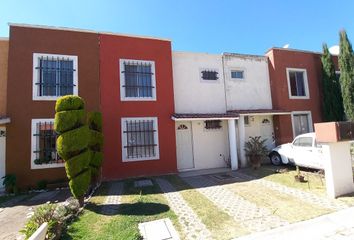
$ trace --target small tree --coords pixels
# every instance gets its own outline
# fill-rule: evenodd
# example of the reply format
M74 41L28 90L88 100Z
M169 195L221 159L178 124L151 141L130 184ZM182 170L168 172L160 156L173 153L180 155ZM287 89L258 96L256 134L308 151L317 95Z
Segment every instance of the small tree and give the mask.
M73 196L79 200L81 207L83 204L84 196L88 189L91 177L91 173L89 165L91 157L90 156L90 150L88 149L89 137L90 132L85 120L84 101L80 97L68 95L60 98L57 100L55 108L56 113L55 116L54 129L60 135L57 139L57 151L59 155L65 162L65 168L67 176L69 179L69 186Z
M352 46L347 36L346 32L344 30L340 32L340 45L339 62L340 72L341 70L340 79L341 89L343 101L344 110L346 114L347 119L354 122L354 60L354 56Z
M323 44L323 54L321 58L322 64L322 70L323 92L323 103L324 121L342 121L344 116L343 102L341 92L339 80L336 75L335 70L335 66L331 55L326 44Z
M91 150L91 157L89 166L90 166L93 182L94 185L97 185L99 179L101 164L102 166L103 156L103 144L102 121L102 114L99 112L89 112L88 115L87 120L90 131L89 149Z

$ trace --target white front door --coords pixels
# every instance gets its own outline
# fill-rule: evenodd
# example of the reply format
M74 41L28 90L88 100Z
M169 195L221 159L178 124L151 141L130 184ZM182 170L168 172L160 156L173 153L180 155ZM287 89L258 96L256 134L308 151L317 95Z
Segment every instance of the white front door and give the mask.
M176 133L177 155L177 164L178 170L185 170L192 169L194 168L193 149L192 137L191 122L176 122Z
M273 149L275 147L274 136L274 132L272 116L265 116L261 117L260 127L261 135L262 139L266 139L265 145L266 145L269 150Z
M0 127L0 191L2 190L3 186L3 181L2 177L5 176L5 158L6 140L6 128L4 127Z

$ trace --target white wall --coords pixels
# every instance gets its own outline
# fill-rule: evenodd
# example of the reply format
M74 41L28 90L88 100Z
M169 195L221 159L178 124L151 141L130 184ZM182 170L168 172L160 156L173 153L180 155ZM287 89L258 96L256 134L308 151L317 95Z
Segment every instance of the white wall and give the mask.
M250 109L271 109L272 106L269 77L267 57L233 54L223 54L224 67L227 110ZM242 80L231 79L231 70L236 69L244 70L245 78Z
M174 90L175 112L178 113L223 113L226 111L223 72L222 61L222 56L218 55L201 53L177 52L173 52L173 72ZM217 81L205 81L201 80L200 73L203 68L212 69L217 69L219 78Z
M192 121L193 146L194 156L195 169L202 169L215 168L226 167L225 163L220 155L221 154L228 158L230 154L229 153L228 128L227 121L222 121L222 129L204 129L204 121Z
M275 148L272 136L274 130L273 125L273 117L269 115L263 115L259 116L255 115L257 116L249 116L249 125L245 125L245 141L249 141L249 137L261 136L262 139L267 139L266 144L269 150L270 149ZM261 122L265 119L267 119L271 122L269 124Z

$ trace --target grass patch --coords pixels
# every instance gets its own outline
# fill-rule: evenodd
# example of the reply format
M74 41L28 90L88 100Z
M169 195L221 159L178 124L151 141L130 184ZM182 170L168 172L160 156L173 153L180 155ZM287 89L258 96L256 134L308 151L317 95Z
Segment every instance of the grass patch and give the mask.
M114 239L131 240L140 238L138 227L138 223L165 218L170 218L178 232L181 229L178 223L176 215L170 210L166 201L161 191L155 182L153 187L135 188L133 184L135 180L128 180L124 182L124 194L121 198L121 203L117 212L112 215L104 215L102 212L102 206L97 205L104 201L109 184L107 184L100 189L98 194L91 199L91 204L88 205L84 212L69 228L63 239L86 239L91 240L95 239L99 240Z
M331 212L331 210L323 208L318 207L308 203L304 202L297 198L272 190L251 182L246 182L242 183L235 183L226 185L227 188L234 192L238 195L249 201L255 203L259 207L267 208L274 214L287 221L291 223L305 220L309 219Z
M302 183L294 181L294 177L296 174L296 170L291 167L281 167L263 166L256 170L249 168L238 170L242 173L253 176L257 178L261 178L282 184L286 186L298 189L305 191L309 191L320 195L324 195L326 191L325 181L323 177L319 174L307 171L300 171L305 177L306 183ZM275 173L276 169L283 169L286 168L289 170L287 172L279 173Z
M174 175L172 176L167 176L165 177L179 192L187 202L188 204L198 216L210 231L213 239L220 240L229 239L247 234L249 232L245 229L231 217L216 206L209 200L203 195L196 190L192 188L180 178Z

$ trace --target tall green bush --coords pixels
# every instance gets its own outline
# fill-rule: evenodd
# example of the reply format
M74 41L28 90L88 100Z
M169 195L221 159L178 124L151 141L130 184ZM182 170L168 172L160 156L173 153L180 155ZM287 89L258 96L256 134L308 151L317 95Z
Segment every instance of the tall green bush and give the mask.
M69 187L74 197L79 199L81 206L83 203L83 198L88 189L91 178L91 171L89 166L91 157L91 151L88 149L90 132L85 120L84 103L83 99L77 96L68 95L58 99L56 103L55 110L56 112L54 125L55 131L60 135L57 139L57 151L59 155L65 162L65 168L67 176L69 179Z
M89 112L88 115L87 120L90 131L89 149L91 150L91 158L89 166L90 166L92 177L96 177L99 175L99 171L101 167L103 159L103 143L102 122L102 114L99 112Z
M343 104L345 113L348 120L354 121L354 56L352 46L349 40L345 31L344 30L340 32L340 42L339 65L341 73L340 76L340 81L343 100Z
M343 102L341 92L341 88L338 77L336 76L335 67L332 57L326 44L323 44L323 53L321 58L322 66L322 72L323 94L323 105L324 121L342 121L344 116Z

